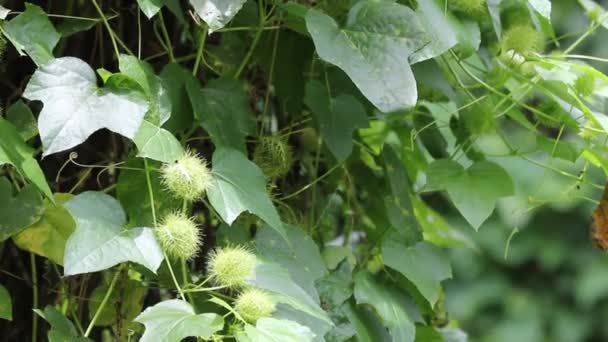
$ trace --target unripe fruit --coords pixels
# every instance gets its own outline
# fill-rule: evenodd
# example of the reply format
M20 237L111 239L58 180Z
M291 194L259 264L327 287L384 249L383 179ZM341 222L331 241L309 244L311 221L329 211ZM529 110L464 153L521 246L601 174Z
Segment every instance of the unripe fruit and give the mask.
M181 213L169 213L163 220L161 224L155 230L155 234L162 249L170 256L175 258L187 260L192 258L199 252L201 243L201 235L199 230L193 219Z
M258 165L265 175L272 179L285 175L291 168L293 157L292 149L283 138L276 136L262 137L255 149L253 157L253 161Z
M516 25L509 28L504 34L502 41L502 45L503 51L508 51L512 50L518 54L525 56L531 53L541 51L544 44L544 40L542 34L529 25Z
M239 295L235 303L235 309L246 322L253 324L259 319L261 318L270 316L273 312L275 308L275 304L271 297L265 292L258 289L252 288L246 290Z
M162 180L165 186L173 193L180 198L192 201L201 198L209 187L212 177L209 169L205 160L195 155L194 153L188 151L174 163L164 164L161 170L162 174Z
M243 246L228 246L216 250L211 253L208 265L208 270L210 277L214 279L215 283L221 286L236 288L246 285L248 279L252 278L255 273L255 269L257 261L256 256Z

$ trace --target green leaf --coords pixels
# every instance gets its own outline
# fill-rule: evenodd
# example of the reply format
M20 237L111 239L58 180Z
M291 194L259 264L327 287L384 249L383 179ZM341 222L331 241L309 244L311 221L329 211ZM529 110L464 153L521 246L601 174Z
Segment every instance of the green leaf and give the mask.
M2 20L6 19L6 18L11 11L11 10L8 9L0 5L0 20Z
M416 12L419 18L421 23L424 27L429 39L428 43L421 49L412 54L409 59L412 64L426 60L440 55L454 46L458 42L455 29L452 21L448 20L444 8L443 1L435 0L427 0L418 2L418 8Z
M43 310L37 309L33 309L34 312L44 319L51 325L51 329L48 334L48 338L49 342L87 342L92 340L82 337L78 337L78 334L72 322L51 305L47 305Z
M185 338L193 336L208 339L216 332L222 329L224 325L224 321L222 317L213 313L206 313L197 315L191 305L186 302L179 300L167 300L148 308L137 317L134 320L145 325L145 332L139 341L144 342L173 342L180 341Z
M195 117L209 134L217 147L230 147L245 152L245 137L255 132L255 122L249 108L248 98L238 81L231 79L219 79L210 81L205 88L201 89L198 80L191 78L187 83L186 87L193 107Z
M589 13L596 11L595 12L599 13L599 18L603 18L604 19L600 22L603 27L608 29L608 20L606 20L606 15L605 17L606 12L604 8L594 1L592 0L578 0L578 1L588 14Z
M454 161L448 160L435 160L429 167L427 171L428 182L426 186L430 189L445 189L456 207L476 231L492 213L498 198L512 195L514 191L511 179L505 170L498 165L488 161L478 162L466 169Z
M12 313L12 302L10 294L8 291L4 286L0 284L0 319L4 319L7 320L12 321L13 316Z
M141 282L133 279L126 279L124 280L119 280L120 286L115 288L112 292L106 304L100 313L95 324L97 326L112 326L121 328L123 335L127 333L129 329L133 328L129 323L140 314L143 307L144 299L148 288ZM111 281L109 277L105 277L103 282L92 291L88 304L89 318L92 319L98 309L101 302L106 294Z
M34 150L26 144L18 133L16 128L10 123L4 119L0 118L0 144L0 166L6 163L13 165L19 172L19 173L27 178L48 198L52 200L52 193L47 183L44 175L37 161L32 157Z
M173 134L163 128L154 125L145 119L133 139L139 151L138 156L160 161L166 163L173 162L183 155L184 151L180 143Z
M65 206L71 214L76 223L76 230L70 237L66 244L64 263L64 272L66 276L103 270L123 262L130 261L143 265L154 273L158 269L163 259L163 254L151 228L135 228L126 230L121 227L126 223L125 214L118 201L108 195L98 192L85 192L68 201Z
M411 107L415 105L417 98L416 82L408 62L408 58L427 44L429 40L417 16L410 8L393 2L365 0L358 3L351 9L346 26L342 28L330 17L314 9L310 10L306 16L306 24L315 44L317 52L322 59L344 70L363 94L381 111L388 112Z
M494 29L499 40L502 36L502 24L500 14L500 5L502 1L503 0L487 0L487 4L490 15Z
M429 303L433 306L437 302L442 281L452 276L449 258L437 247L425 241L419 242L412 246L408 246L394 239L384 239L382 247L382 254L385 265L396 270L402 274L415 285L418 290Z
M144 115L148 109L146 102L136 93L121 94L98 88L95 73L84 61L71 57L63 57L53 60L35 72L28 84L23 96L29 99L42 101L44 105L39 117L38 126L42 140L44 156L69 149L85 141L91 134L100 129L105 128L132 139L141 125Z
M246 0L190 0L190 3L199 17L205 21L209 28L209 34L210 34L217 30L222 28L228 24L241 9Z
M537 138L537 143L540 148L547 153L552 157L558 158L570 161L574 163L578 158L582 152L577 146L569 142L565 141L561 141L545 137L539 135Z
M208 192L209 201L224 221L231 225L242 212L247 211L258 216L274 229L287 241L287 235L277 211L269 197L266 188L266 180L261 170L242 153L233 149L220 147L214 152L212 162L213 179L211 188Z
M38 135L36 121L32 112L28 106L21 100L18 100L9 107L6 114L6 119L14 125L24 141L26 141Z
M282 320L266 317L258 320L255 327L251 325L245 325L245 331L237 336L237 341L242 342L255 342L259 341L272 342L312 342L316 335L307 327L289 320Z
M0 203L3 203L0 207L0 241L3 241L18 233L39 220L44 211L43 202L37 189L33 185L28 185L24 188L15 196L13 196L13 188L9 181L4 176L0 180Z
M551 19L551 4L550 0L528 0L528 3L543 17L549 20Z
M178 64L174 63L170 63L164 67L160 74L162 81L165 86L171 105L171 116L164 126L167 129L174 132L190 129L193 119L193 110L186 89L186 84L192 77L190 72Z
M403 301L400 294L394 289L384 284L378 283L368 272L359 272L355 277L355 283L354 294L358 304L368 304L375 308L378 314L389 329L394 341L407 342L413 342L415 337L415 326L409 318Z
M171 101L160 77L156 76L151 66L146 62L140 60L133 56L121 54L119 57L119 68L122 74L126 75L138 84L141 88L145 96L149 103L149 107L145 119L156 126L160 126L166 122L171 116Z
M150 19L156 15L164 5L164 0L137 0L139 6L142 12L145 14L148 19Z
M352 153L353 141L352 134L356 129L369 127L369 122L364 107L353 96L342 94L332 99L327 89L321 82L316 81L312 81L306 84L306 93L305 102L312 111L316 120L319 124L321 133L329 149L339 162L343 161Z
M102 20L92 19L70 18L64 18L57 26L57 30L61 37L65 38L82 31L86 31L92 28Z
M313 296L307 292L297 283L292 279L288 271L276 262L259 258L258 266L256 266L255 277L249 280L250 285L258 287L267 291L276 303L282 303L290 306L294 309L301 311L319 320L321 324L333 324L324 311L319 306L319 300L317 296Z
M44 257L49 259L59 265L63 265L65 245L69 237L75 229L75 223L68 211L62 205L73 197L73 195L67 194L55 193L55 204L46 199L44 203L44 213L41 219L13 237L13 242L20 248Z
M26 53L31 57L38 66L44 65L53 59L53 50L61 37L48 18L47 14L38 6L27 3L25 3L26 10L5 24L2 28L9 41L14 45L18 52L22 55Z

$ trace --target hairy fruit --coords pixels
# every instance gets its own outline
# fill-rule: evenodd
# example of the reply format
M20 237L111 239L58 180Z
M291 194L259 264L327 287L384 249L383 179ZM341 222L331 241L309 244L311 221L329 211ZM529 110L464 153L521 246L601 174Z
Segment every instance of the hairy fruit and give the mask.
M283 138L276 136L262 137L255 149L253 156L253 161L258 165L265 175L272 179L285 175L291 168L293 157L292 149L287 142Z
M192 201L201 198L208 189L211 182L211 172L208 167L205 159L201 158L188 150L185 154L174 163L164 164L162 168L162 180L165 186L173 193L180 198Z
M253 288L250 288L241 293L237 298L235 304L235 309L246 322L253 324L259 319L261 318L270 316L273 312L275 308L275 304L271 297L265 292L261 290Z
M544 44L544 40L542 34L529 25L515 25L508 29L504 34L502 41L502 47L504 52L512 51L523 56L542 50Z
M210 275L218 285L227 287L236 288L246 285L247 280L254 276L257 260L255 255L246 248L242 246L228 246L217 249L210 254L208 265L208 271Z
M156 237L161 247L169 256L186 260L193 258L199 252L201 244L201 235L199 230L193 219L188 217L182 213L169 213L163 220L161 224L155 230Z

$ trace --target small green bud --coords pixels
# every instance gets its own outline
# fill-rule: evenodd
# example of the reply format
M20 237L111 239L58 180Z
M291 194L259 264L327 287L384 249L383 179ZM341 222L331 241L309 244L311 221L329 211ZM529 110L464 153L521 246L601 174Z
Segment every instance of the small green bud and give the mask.
M261 290L253 288L250 288L241 293L236 300L235 305L235 309L246 322L253 324L259 319L261 318L270 316L273 312L275 308L275 304L271 297L265 292Z
M201 235L199 230L193 219L188 217L182 213L169 213L163 220L161 224L155 230L156 237L161 247L169 256L186 260L193 258L199 252L201 243Z
M192 201L201 198L208 189L211 181L211 173L205 160L195 155L194 153L188 151L174 163L164 164L161 170L162 174L162 180L164 184L172 193L181 198Z
M512 50L519 55L526 56L531 53L538 52L543 49L544 43L544 39L542 34L529 25L516 25L509 28L504 34L502 40L502 45L503 51L508 51Z
M257 260L256 256L245 247L241 246L228 246L216 250L211 253L208 264L208 271L210 275L218 285L234 288L242 287L246 284L247 280L254 277Z
M293 157L292 149L287 142L283 138L276 136L262 137L255 149L253 156L253 161L259 166L266 176L272 179L285 175L291 168Z

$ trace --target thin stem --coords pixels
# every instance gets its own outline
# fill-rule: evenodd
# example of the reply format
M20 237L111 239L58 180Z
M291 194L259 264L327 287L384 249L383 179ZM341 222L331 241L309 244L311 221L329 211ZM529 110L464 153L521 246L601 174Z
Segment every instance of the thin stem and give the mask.
M162 11L162 10L158 12L161 25L161 30L166 43L167 49L168 55L169 53L169 58L171 62L175 62L175 58L174 56L172 43L170 38L165 24L164 18Z
M111 40L116 56L117 58L120 54L112 28L111 28L107 19L103 13L96 0L91 0L91 1L99 15L100 15L105 26L110 36Z
M30 254L31 269L32 279L32 294L33 302L32 307L37 310L38 306L38 280L35 254L31 253ZM34 312L32 312L32 342L36 342L37 340L38 315Z
M96 322L107 303L113 291L118 278L122 271L122 265L116 272L101 302L89 324L84 334L84 337L88 337L92 331Z
M192 74L195 76L197 75L199 67L200 67L200 63L204 58L203 51L204 53L204 46L205 46L208 29L206 25L201 32L199 43L196 56L195 63Z
M149 164L147 158L144 158L144 170L146 175L146 179L152 214L154 227L157 227L158 225L154 200L154 195L150 175L150 169ZM177 279L167 254L163 250L163 255L168 268L175 286L179 293L182 300L186 301L185 297Z
M238 79L241 74L247 65L261 37L262 32L265 25L264 10L264 0L258 0L259 11L260 19L260 23L258 29L255 34L254 39L247 53L236 72L234 78Z

